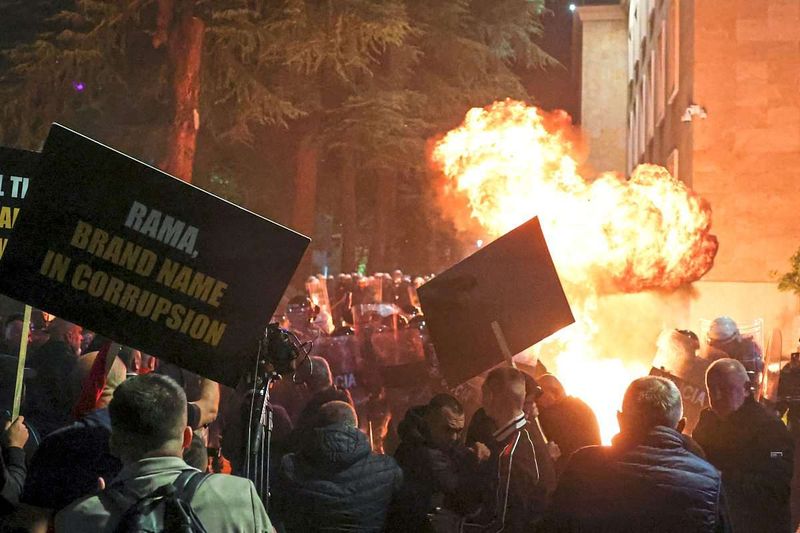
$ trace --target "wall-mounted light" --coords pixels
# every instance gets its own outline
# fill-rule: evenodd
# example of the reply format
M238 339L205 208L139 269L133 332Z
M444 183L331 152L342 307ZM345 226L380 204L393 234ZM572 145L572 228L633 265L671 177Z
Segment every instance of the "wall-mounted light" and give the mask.
M707 118L707 113L704 107L697 104L690 104L686 109L684 113L681 118L681 122L691 122L694 116L703 119Z

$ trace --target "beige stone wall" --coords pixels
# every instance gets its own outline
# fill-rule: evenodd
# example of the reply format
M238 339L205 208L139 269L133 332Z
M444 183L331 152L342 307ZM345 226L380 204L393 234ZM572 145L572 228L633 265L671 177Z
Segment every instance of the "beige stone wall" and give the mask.
M770 271L785 271L790 256L800 245L800 0L705 0L694 3L694 101L707 109L708 119L694 119L691 125L693 137L693 188L712 203L714 230L720 240L720 248L714 269L705 277L706 281L762 282L771 280Z
M580 63L581 125L589 144L588 164L597 172L610 171L624 172L626 160L627 114L627 25L625 13L620 6L586 6L578 8L581 37Z

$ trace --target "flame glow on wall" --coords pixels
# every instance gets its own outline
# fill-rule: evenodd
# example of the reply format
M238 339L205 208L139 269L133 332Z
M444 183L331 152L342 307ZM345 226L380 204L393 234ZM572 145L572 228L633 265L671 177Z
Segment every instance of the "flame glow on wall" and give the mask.
M605 443L617 430L615 412L619 409L625 388L631 380L647 373L655 348L655 335L651 353L625 354L618 336L637 332L613 330L614 317L603 315L634 312L631 308L643 302L616 297L621 294L665 294L698 279L711 268L718 244L711 232L711 207L663 168L655 165L639 165L628 181L616 173L605 173L590 181L579 174L578 134L566 112L547 113L517 101L505 101L468 111L464 123L446 134L433 148L431 162L446 177L442 196L445 212L457 219L467 214L487 242L507 232L538 214L543 230L577 322L536 347L538 352L570 393L583 398L597 413Z

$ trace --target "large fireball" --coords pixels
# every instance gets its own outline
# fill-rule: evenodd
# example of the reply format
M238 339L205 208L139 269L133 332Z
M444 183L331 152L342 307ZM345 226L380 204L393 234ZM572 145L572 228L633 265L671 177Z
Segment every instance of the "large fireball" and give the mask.
M598 303L609 295L647 291L671 291L700 278L712 267L718 240L710 234L711 214L710 206L660 166L640 165L628 180L615 173L605 173L590 181L579 174L575 129L564 112L549 114L520 102L506 101L468 111L464 123L444 136L433 148L432 163L446 177L444 195L448 209L466 204L470 217L479 225L487 241L498 237L538 214L549 248L578 322L538 347L547 352L555 352L553 370L570 393L584 398L598 414L605 443L617 431L615 415L627 384L634 378L646 374L652 353L633 358L602 352L609 344L602 337L632 332L612 332L598 326L604 306Z

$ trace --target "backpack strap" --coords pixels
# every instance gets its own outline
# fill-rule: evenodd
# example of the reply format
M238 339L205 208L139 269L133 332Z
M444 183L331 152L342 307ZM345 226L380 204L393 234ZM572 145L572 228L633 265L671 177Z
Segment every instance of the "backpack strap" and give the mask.
M202 483L212 475L208 473L192 470L183 470L172 484L175 488L177 497L187 503L190 503L195 493Z
M175 502L177 505L172 507L168 506L165 510L165 525L169 528L171 523L177 524L178 528L176 531L191 531L195 533L208 533L202 522L202 521L191 506L191 501L196 491L199 487L211 474L194 470L188 470L181 472L170 488L174 490ZM187 524L191 524L190 529L183 529Z
M171 484L163 485L142 497L138 497L129 492L122 482L113 483L98 494L102 498L107 497L123 516L142 511L145 502L154 498L162 498L174 490L177 497L183 500L186 504L190 503L196 491L200 486L211 474L194 470L183 470Z

